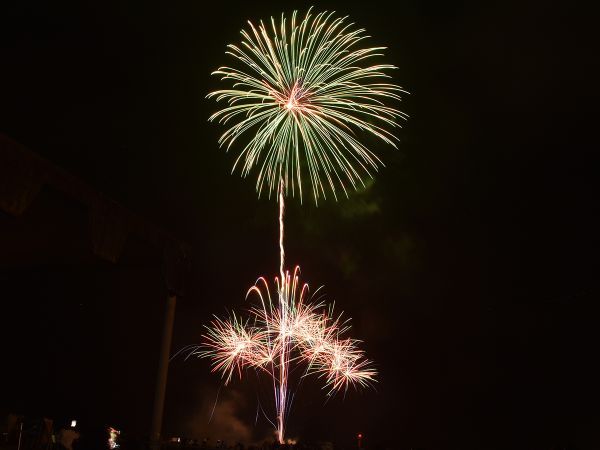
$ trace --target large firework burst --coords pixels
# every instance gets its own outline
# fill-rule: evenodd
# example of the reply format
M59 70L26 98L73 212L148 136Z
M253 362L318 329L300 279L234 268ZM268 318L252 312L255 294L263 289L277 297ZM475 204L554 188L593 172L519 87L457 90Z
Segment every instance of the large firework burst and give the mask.
M371 62L381 55L384 47L361 48L360 44L368 37L363 29L356 29L345 18L335 18L333 12L312 13L310 9L301 21L294 11L289 22L283 14L278 24L273 17L267 25L261 21L258 27L248 21L248 30L241 30L242 45L229 45L227 53L235 58L237 67L221 67L212 73L231 83L231 88L216 91L207 95L227 104L209 118L228 125L219 142L229 148L244 134L248 137L235 161L233 171L240 165L242 175L246 176L253 169L258 171L256 186L259 195L264 190L274 194L283 179L286 194L302 196L302 172L308 171L315 202L329 190L336 196L336 189L341 188L346 195L348 186L356 188L382 164L380 158L361 141L361 135L370 135L394 147L397 140L392 131L406 114L385 104L389 100L400 100L401 87L389 82L389 72L395 66Z

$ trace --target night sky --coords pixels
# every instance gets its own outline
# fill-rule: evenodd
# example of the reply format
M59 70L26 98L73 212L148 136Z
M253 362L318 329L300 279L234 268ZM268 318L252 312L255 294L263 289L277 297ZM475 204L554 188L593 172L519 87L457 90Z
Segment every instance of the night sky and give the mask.
M600 448L599 291L597 279L597 197L594 193L596 141L591 135L598 126L595 32L592 13L571 2L563 4L515 2L433 2L412 0L393 2L160 2L5 2L0 8L0 130L193 247L186 296L178 301L172 351L197 342L212 314L246 307L243 294L259 275L275 276L278 269L276 203L254 194L254 179L229 175L234 156L217 148L221 127L206 122L216 106L204 96L220 84L209 73L226 62L225 45L237 41L244 22L305 8L334 9L368 30L374 45L387 45L386 61L399 67L393 79L410 92L400 107L411 116L399 133L399 151L374 141L370 144L387 165L366 188L336 203L287 202L286 253L289 264L302 264L303 278L316 287L324 284L328 299L353 318L353 336L359 338L381 374L375 388L324 401L318 382L304 382L290 420L289 435L312 440L351 441L357 432L365 433L367 443L395 448ZM0 271L3 353L0 411L112 425L132 435L148 435L166 290L162 280L160 254L133 237L117 265L92 256L85 209L59 193L45 188L22 218L0 214ZM264 419L255 426L256 391L267 391L253 375L220 391L212 424L207 423L221 382L205 360L175 358L170 366L163 435L259 440L270 433Z

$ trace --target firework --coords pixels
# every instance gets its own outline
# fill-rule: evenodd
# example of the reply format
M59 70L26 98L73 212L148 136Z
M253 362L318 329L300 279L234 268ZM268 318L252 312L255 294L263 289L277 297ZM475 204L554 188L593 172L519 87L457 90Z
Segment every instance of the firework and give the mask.
M375 381L376 371L365 357L356 340L345 337L350 327L349 322L334 314L332 307L328 307L318 298L319 289L309 297L309 286L299 282L299 266L291 274L284 270L284 208L283 181L279 189L279 225L280 275L275 278L276 291L273 297L268 283L263 276L248 291L247 296L254 295L259 300L244 320L234 313L227 319L215 317L206 330L200 347L192 347L190 354L212 359L212 372L220 372L226 386L235 374L242 378L245 369L251 368L273 379L276 419L273 423L277 431L279 442L283 444L286 422L291 404L289 393L290 367L305 363L304 376L314 374L323 380L329 396L353 386L364 387Z
M302 197L302 172L308 172L315 202L329 190L336 198L336 189L341 188L346 195L348 186L356 188L382 164L380 158L359 140L359 135L369 135L395 147L397 139L392 132L406 115L397 109L386 105L388 100L400 100L401 88L391 82L389 73L396 66L372 62L382 55L383 47L362 48L361 44L368 37L363 29L356 29L344 18L335 18L332 12L313 14L310 9L301 21L294 11L289 22L283 14L278 22L271 18L270 23L248 24L249 29L241 31L241 45L229 45L227 53L236 60L236 67L221 67L213 73L229 83L231 88L214 91L207 96L226 104L209 118L229 126L219 140L220 145L229 148L244 135L249 136L235 160L233 171L239 166L244 177L253 169L258 171L256 189L259 194L265 189L270 195L278 189L280 181L284 181L285 193Z
M211 358L213 372L220 372L226 385L230 382L234 373L243 376L243 369L253 368L272 377L275 387L276 427L279 441L284 442L285 424L292 401L288 395L290 366L305 363L304 376L314 374L322 379L329 396L353 386L366 386L375 380L376 371L358 347L358 341L344 337L349 328L348 322L333 314L333 310L317 299L314 293L309 299L309 286L299 282L299 266L292 273L286 272L283 279L276 277L276 294L279 299L278 303L273 303L269 283L262 277L248 290L248 295L254 295L258 298L257 306L253 307L244 321L235 315L228 319L214 318L203 337L203 345L193 353L199 356Z
M212 92L208 96L225 105L209 118L227 126L218 143L229 149L238 141L243 141L233 167L246 176L253 170L257 171L256 191L277 194L279 203L279 238L280 264L274 297L265 278L260 278L247 294L256 296L258 303L244 319L234 314L228 319L215 318L207 328L201 345L190 353L211 359L213 372L219 372L227 385L236 373L241 379L246 369L253 369L270 377L273 381L276 418L273 422L280 444L284 442L285 427L293 396L289 388L291 371L300 364L304 365L303 377L313 375L321 379L329 396L352 387L365 387L375 381L376 371L359 346L359 341L346 337L350 323L313 295L309 297L309 286L299 282L299 267L289 274L284 265L284 196L297 195L302 199L302 175L308 173L315 202L340 188L347 195L349 187L357 188L382 165L380 158L359 139L365 137L394 146L397 141L394 132L406 115L386 102L400 100L403 90L391 82L389 73L395 66L373 62L382 55L384 47L361 48L363 41L368 37L363 29L355 29L353 24L328 12L313 14L310 9L301 21L294 11L289 22L283 14L278 22L273 19L242 31L242 45L229 45L227 53L235 59L237 67L222 67L212 73L230 84L229 88Z

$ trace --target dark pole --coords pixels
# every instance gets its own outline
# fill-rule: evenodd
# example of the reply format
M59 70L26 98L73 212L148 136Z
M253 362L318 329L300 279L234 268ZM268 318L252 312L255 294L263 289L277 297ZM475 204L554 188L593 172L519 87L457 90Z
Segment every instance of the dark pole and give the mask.
M169 294L167 300L165 314L164 325L159 360L156 385L152 425L151 436L151 449L160 449L161 430L163 418L164 404L168 371L171 344L176 302L176 294Z

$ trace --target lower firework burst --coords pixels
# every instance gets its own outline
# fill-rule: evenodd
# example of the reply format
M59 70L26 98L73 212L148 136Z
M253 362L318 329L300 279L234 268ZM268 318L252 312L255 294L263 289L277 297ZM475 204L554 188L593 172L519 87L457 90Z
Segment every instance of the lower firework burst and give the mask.
M282 278L275 277L277 301L274 302L268 282L262 277L249 289L247 296L255 295L258 301L244 320L234 314L226 320L216 317L206 328L201 347L193 354L211 359L213 372L220 372L226 386L232 380L234 372L242 379L244 369L253 368L273 379L276 415L276 427L279 441L283 444L286 422L292 398L288 395L290 366L304 364L303 377L313 374L322 379L328 396L352 387L368 386L375 381L376 371L364 356L364 352L358 347L359 341L344 336L350 328L349 320L343 320L341 315L334 315L333 308L325 305L317 295L319 290L309 296L309 284L301 284L299 278L300 270L297 266L292 275L287 271Z

